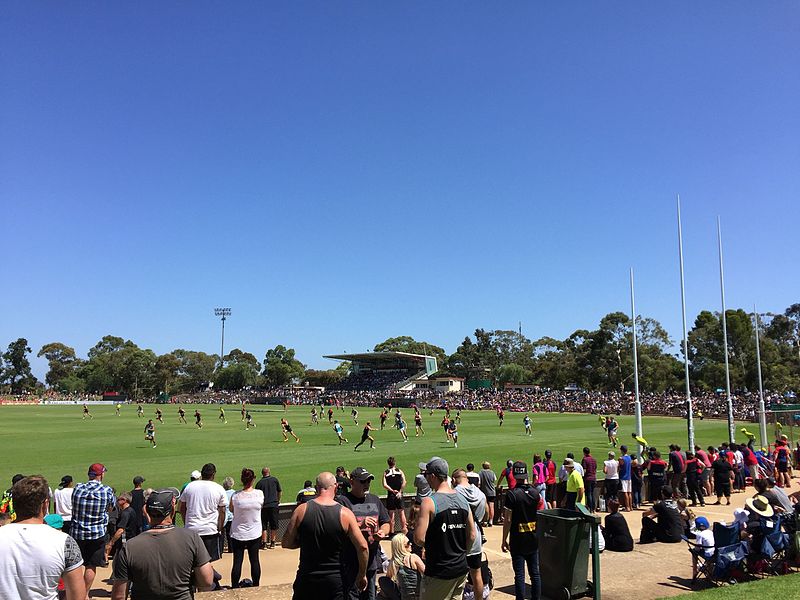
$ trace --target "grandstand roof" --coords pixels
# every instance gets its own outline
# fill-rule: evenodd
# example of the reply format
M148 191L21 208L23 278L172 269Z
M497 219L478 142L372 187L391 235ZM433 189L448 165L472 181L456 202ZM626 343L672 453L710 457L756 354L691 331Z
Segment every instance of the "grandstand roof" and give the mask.
M426 358L434 358L431 356L402 352L397 352L388 351L384 352L375 352L347 354L327 355L323 358L347 361L378 364L383 363L389 364L404 360L410 362L419 362L424 363Z

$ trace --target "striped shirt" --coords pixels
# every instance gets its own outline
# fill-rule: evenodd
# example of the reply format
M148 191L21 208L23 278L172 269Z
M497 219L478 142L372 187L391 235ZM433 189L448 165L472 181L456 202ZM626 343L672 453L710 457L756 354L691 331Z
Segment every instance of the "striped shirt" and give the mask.
M102 538L106 533L108 522L108 510L115 505L116 499L110 487L104 485L98 480L91 480L76 486L72 496L72 521L70 535L77 540L91 540Z

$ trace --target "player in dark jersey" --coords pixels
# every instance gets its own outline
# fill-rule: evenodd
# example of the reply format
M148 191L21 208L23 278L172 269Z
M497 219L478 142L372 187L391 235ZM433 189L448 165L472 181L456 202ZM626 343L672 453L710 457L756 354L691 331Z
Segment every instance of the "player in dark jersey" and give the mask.
M179 417L179 423L183 422L181 423L187 424L185 417L186 412L185 411L182 406L180 406L178 411Z
M449 430L450 420L446 415L442 420L440 424L440 425L443 429L446 436L446 441L450 441Z
M332 407L329 407L327 412L329 424L332 424L333 422L333 416L334 412Z
M286 442L288 441L288 436L291 435L295 440L298 444L300 441L299 437L293 432L292 428L288 422L285 418L281 418L281 425L283 437L283 441Z
M84 420L88 417L91 420L93 420L93 416L90 412L87 404L83 403L83 415L82 420Z
M415 422L415 432L416 432L415 436L418 437L425 434L424 430L422 426L422 421L420 413L417 411L414 418Z
M196 420L196 425L198 428L202 429L203 426L201 414L200 414L199 410L195 410L194 416Z
M144 410L141 404L137 404L137 417L141 418L144 414Z
M394 424L394 428L399 429L402 418L401 412L399 408L397 408L394 417L395 421Z
M144 429L145 436L145 440L150 441L152 445L152 449L156 447L155 432L155 427L151 418L146 425Z
M354 451L357 451L359 447L369 440L370 444L370 449L374 449L374 438L371 437L370 433L378 429L371 427L371 423L368 421L363 429L361 441L354 447Z
M163 423L163 414L161 409L159 408L155 411L156 418L162 425Z
M502 408L498 408L497 412L497 416L499 421L499 426L502 426L504 422L504 416L505 414L503 409Z
M253 421L252 416L249 411L246 411L245 420L246 424L246 428L244 429L248 430L252 427L255 429L256 425Z
M380 417L380 430L384 430L385 426L385 423L388 417L388 413L385 407L380 414L379 419Z
M455 422L458 424L462 423L461 422L461 410L459 407L456 412Z
M318 425L319 421L316 408L315 406L311 411L311 424L314 425Z
M358 425L358 411L356 408L352 408L351 411L351 416L355 424Z

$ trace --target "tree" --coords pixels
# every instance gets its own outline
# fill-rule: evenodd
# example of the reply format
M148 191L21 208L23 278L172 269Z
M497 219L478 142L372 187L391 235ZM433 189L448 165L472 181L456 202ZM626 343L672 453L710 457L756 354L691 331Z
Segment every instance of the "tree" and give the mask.
M517 364L512 363L501 366L497 372L497 380L499 384L503 385L507 383L518 384L528 384L532 382L533 378L533 374L522 366Z
M37 382L36 378L32 375L30 363L27 357L32 351L25 338L19 338L8 345L7 351L2 354L3 367L2 370L2 381L10 385L12 393L17 394L35 387Z
M373 350L376 352L402 352L432 356L436 357L438 365L443 365L446 360L446 352L440 347L430 343L422 341L416 341L413 337L407 336L400 336L398 337L390 338L376 345Z
M300 361L295 358L295 350L282 345L278 345L273 349L268 350L265 354L263 375L268 385L275 386L280 386L288 384L294 379L301 379L305 371L305 367Z
M177 372L176 386L179 391L186 392L192 392L197 391L205 387L212 381L214 372L219 359L217 355L210 355L203 352L180 349L176 349L172 353L179 361Z
M231 390L236 390L255 385L259 372L261 366L257 358L252 354L248 352L244 352L237 348L224 357L225 366L217 371L214 378L215 386L220 389Z
M49 369L45 379L46 384L53 388L62 388L61 382L67 378L76 377L76 371L80 363L73 348L60 342L53 342L43 345L36 357L43 357L48 361ZM73 382L70 387L75 387Z

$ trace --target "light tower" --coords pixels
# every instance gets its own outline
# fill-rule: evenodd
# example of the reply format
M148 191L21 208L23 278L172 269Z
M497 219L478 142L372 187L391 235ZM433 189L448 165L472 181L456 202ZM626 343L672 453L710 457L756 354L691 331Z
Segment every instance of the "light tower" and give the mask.
M231 308L214 308L214 315L221 318L221 343L220 364L220 368L222 368L224 361L224 338L225 322L228 317L231 316Z

